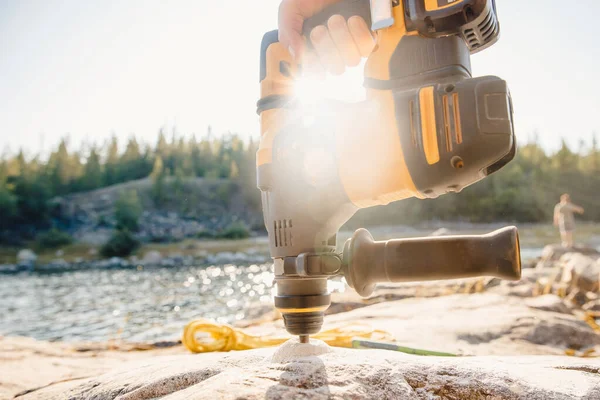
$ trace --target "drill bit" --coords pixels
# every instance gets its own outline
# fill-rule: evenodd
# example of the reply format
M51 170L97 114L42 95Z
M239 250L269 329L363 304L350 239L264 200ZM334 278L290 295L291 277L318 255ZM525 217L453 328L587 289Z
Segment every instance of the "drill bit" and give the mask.
M303 344L308 344L309 342L309 335L299 335L299 342Z

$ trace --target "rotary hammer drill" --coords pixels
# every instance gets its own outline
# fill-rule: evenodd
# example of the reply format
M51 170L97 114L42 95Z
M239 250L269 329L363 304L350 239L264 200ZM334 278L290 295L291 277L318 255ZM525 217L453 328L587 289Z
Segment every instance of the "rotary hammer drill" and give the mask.
M505 81L493 76L472 78L469 56L494 44L499 37L499 25L494 0L388 0L388 9L374 0L342 0L304 23L304 33L307 38L314 27L323 24L333 15L360 16L376 31L377 43L365 66L364 77L366 101L351 104L329 101L308 105L300 104L294 96L294 85L300 69L287 50L278 41L278 31L265 33L261 48L260 73L261 97L257 104L261 127L261 139L257 157L257 179L274 267L277 290L275 305L282 314L287 331L304 342L322 328L324 312L331 303L326 281L331 277L343 275L350 286L363 296L371 294L377 282L395 282L492 276L513 280L520 279L521 269L518 233L516 227L507 227L487 235L405 239L375 242L367 230L359 229L338 252L336 237L339 229L359 209L386 204L412 197L425 199L459 191L500 169L514 158L516 151L511 97Z

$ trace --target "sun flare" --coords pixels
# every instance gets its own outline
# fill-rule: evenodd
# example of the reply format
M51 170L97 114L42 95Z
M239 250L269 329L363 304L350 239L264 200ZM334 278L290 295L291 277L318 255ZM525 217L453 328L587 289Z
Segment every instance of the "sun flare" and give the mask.
M364 63L360 63L358 67L348 68L344 74L340 76L335 76L328 74L325 78L309 77L304 76L297 80L295 84L295 94L302 103L312 103L328 99L350 102L357 102L365 99L365 92L363 86L363 78Z

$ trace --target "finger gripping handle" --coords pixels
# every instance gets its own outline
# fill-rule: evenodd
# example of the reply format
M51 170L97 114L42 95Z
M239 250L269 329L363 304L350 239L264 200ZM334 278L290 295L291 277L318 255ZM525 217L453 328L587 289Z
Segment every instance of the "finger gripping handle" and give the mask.
M330 17L334 15L341 15L347 20L354 16L359 16L363 18L369 27L371 26L371 19L370 0L343 0L324 9L324 10L308 19L304 21L303 30L303 34L306 38L310 46L310 32L316 27L322 25L327 26L327 23Z

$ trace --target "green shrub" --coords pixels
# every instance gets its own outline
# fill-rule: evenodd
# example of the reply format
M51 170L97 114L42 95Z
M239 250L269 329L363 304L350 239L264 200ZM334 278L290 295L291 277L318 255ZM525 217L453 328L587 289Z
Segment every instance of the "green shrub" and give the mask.
M104 215L100 215L97 221L97 226L102 227L108 227L109 225L109 221L108 221L106 216Z
M135 232L139 229L139 219L142 213L142 207L137 192L134 190L129 190L121 193L115 204L115 218L117 226L117 229L124 229Z
M229 239L241 239L248 238L251 232L248 227L244 223L240 221L236 221L227 226L227 227L218 234L218 238Z
M165 183L167 172L165 171L164 164L161 157L157 156L155 160L153 169L150 175L152 179L152 197L154 202L157 206L161 206L166 202L167 198L167 189Z
M121 229L114 232L112 236L102 247L100 251L101 255L105 257L124 257L129 255L135 251L140 245L140 243L128 229Z
M230 181L228 182L224 182L220 185L218 187L216 191L216 198L221 201L223 205L229 205L232 198L235 195L239 192L239 185L236 183Z
M218 169L210 169L212 170L207 171L204 176L207 179L218 179L220 175Z
M17 197L12 194L4 185L4 183L0 182L0 216L2 216L0 219L0 229L7 228L11 225L18 213L17 201Z
M49 249L55 248L68 245L72 243L74 238L66 232L61 231L55 228L51 229L51 230L38 234L36 238L36 243L40 248Z
M164 236L152 236L149 238L149 242L152 243L169 243L172 239L170 236L166 235Z
M201 239L211 239L215 238L215 233L208 230L203 230L201 231L200 231L196 234L196 238Z

